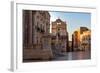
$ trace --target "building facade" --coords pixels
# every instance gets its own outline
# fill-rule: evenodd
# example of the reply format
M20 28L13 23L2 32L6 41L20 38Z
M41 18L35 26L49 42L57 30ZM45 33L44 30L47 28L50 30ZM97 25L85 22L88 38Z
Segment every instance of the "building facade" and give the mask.
M87 27L81 27L75 31L74 32L72 35L72 49L75 51L82 50L82 48L81 44L82 40L80 39L82 39L82 35L89 30Z
M58 19L55 20L57 21L52 22L52 26L51 30L52 38L51 36L52 41L51 39L52 42L51 43L53 51L55 48L57 52L67 52L68 46L68 37L67 26L66 22L65 22L58 18Z
M39 11L27 10L23 10L23 57L24 61L26 59L47 59L52 58L53 54L52 55L51 44L50 29L50 14L46 11Z
M79 40L80 42L79 38L78 34L79 36L79 31L75 31L72 35L72 47L73 51L76 51L77 50L79 46Z
M90 30L83 32L83 34L81 36L81 41L80 39L81 44L82 45L80 45L82 50L87 51L92 50L90 49L91 47L91 31Z

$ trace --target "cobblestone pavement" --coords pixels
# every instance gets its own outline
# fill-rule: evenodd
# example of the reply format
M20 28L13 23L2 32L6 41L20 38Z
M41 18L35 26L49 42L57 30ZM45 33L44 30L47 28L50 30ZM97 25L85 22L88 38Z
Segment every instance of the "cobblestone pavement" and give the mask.
M62 61L75 60L81 60L90 59L91 58L91 54L90 51L79 51L75 52L71 52L61 53L56 53L54 58L49 60L40 60L42 59L38 60L40 59L36 60L32 59L28 60L30 59L24 61L27 62L41 62L46 61L44 62L49 61Z
M79 51L75 52L70 52L64 53L61 55L56 55L54 59L52 60L77 60L90 59L91 58L91 54L90 51Z

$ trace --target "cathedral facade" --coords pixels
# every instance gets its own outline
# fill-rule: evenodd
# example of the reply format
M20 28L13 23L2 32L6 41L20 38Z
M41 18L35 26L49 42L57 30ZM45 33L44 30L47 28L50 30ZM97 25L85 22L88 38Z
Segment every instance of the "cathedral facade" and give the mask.
M52 35L51 39L52 43L51 42L52 48L52 50L56 49L56 51L62 53L63 52L67 52L68 50L68 37L67 26L66 22L65 22L58 18L58 19L55 20L57 21L52 22L51 27L52 25L51 29L51 33Z

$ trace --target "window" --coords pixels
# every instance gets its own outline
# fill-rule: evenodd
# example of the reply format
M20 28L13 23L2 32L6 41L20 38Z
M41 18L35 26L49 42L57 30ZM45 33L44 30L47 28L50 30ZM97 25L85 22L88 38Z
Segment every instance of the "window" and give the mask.
M57 22L57 25L61 25L60 21L58 24Z
M58 31L60 31L60 28L58 28Z
M39 19L39 16L36 17Z

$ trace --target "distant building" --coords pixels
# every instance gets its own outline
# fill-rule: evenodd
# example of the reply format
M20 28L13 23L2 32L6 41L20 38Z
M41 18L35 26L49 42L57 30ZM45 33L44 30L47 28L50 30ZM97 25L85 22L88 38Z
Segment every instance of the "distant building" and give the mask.
M80 45L81 41L81 35L83 35L83 33L89 30L87 27L81 27L75 31L74 32L72 35L72 47L74 48L71 48L75 51L79 50L83 50L81 48L81 43Z
M58 18L59 19L55 19L57 20L51 23L52 25L51 31L52 37L51 38L52 40L51 41L53 51L55 49L58 49L55 51L62 52L67 52L68 46L68 37L67 26L66 22L65 22Z
M69 41L69 45L68 49L69 47L69 52L72 52L73 51L72 46L72 41Z
M52 58L53 53L52 55L51 44L51 39L49 31L50 33L50 14L46 11L39 11L27 10L23 10L23 57L24 61L26 59L47 59Z
M83 32L90 30L86 27L80 27L80 34L83 34Z
M73 45L73 49L74 51L78 50L80 41L79 38L80 40L80 35L79 37L80 33L79 35L79 30L78 30L74 32L72 38Z
M91 31L90 30L83 32L83 34L81 36L81 40L80 41L81 45L80 45L82 50L86 51L90 50L91 46Z

